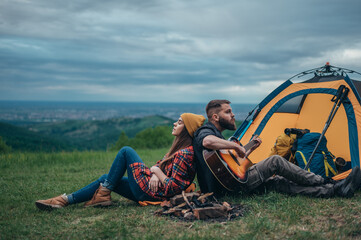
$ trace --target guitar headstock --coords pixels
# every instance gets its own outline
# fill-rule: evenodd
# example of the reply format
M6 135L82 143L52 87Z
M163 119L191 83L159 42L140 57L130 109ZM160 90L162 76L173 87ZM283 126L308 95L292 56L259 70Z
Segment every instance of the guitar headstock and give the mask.
M254 134L251 139L252 140L253 140L259 137L259 135L258 134Z

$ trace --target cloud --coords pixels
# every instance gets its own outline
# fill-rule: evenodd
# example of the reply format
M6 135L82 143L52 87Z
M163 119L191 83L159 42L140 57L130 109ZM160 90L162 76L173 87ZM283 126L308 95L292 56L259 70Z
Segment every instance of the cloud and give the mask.
M360 71L361 31L360 1L342 1L331 0L326 3L311 1L228 1L224 2L204 0L187 1L171 0L94 1L88 0L71 1L21 0L7 0L0 2L0 83L4 86L0 90L1 99L12 99L73 100L126 101L130 99L141 101L182 101L186 94L186 101L204 101L210 98L234 98L231 102L257 102L281 82L299 72L321 66L327 61L334 65ZM118 94L118 89L128 89L122 94ZM41 95L45 89L53 94ZM19 84L25 89L19 90Z

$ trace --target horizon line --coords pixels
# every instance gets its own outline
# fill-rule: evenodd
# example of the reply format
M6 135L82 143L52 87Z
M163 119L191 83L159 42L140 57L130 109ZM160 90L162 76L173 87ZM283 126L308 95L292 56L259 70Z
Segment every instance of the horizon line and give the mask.
M55 102L61 103L59 102L66 103L142 103L153 104L151 103L158 104L170 104L168 103L177 104L205 104L209 102L210 101L204 102L176 102L172 101L168 102L146 101L110 101L102 100L104 101L84 100L12 100L0 99L0 102L50 102L57 103ZM249 102L231 102L231 104L257 104L259 103Z

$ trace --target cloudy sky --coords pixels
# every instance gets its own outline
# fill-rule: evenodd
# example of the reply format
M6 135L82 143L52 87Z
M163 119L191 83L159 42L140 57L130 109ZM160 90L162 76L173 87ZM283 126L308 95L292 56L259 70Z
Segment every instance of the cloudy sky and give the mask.
M218 1L212 0L106 0L0 0L0 100L104 101L195 102L206 102L213 98L228 98L234 103L257 103L282 82L302 71L322 66L328 61L333 65L361 71L361 1L317 0L290 1L270 0L255 1L235 0Z

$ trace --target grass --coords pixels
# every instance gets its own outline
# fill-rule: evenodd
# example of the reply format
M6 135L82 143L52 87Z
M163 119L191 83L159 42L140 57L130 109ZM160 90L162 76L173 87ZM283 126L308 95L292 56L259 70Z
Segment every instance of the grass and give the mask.
M177 239L325 239L361 239L361 191L357 192L354 198L348 199L337 198L331 199L317 199L300 196L294 197L276 193L269 193L262 195L242 195L235 197L227 197L220 199L233 203L240 203L246 205L249 209L246 216L226 223L214 223L198 221L192 222L184 222L164 217L157 217L152 214L159 206L140 207L136 204L113 193L112 198L119 201L119 206L105 209L93 208L83 208L81 204L50 212L44 212L36 209L34 202L39 199L44 199L77 190L107 172L117 152L62 152L60 153L16 153L0 155L0 239ZM140 155L149 166L162 157L167 149L138 151Z

